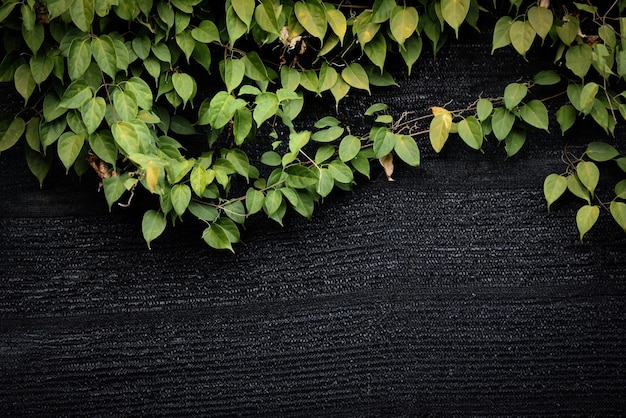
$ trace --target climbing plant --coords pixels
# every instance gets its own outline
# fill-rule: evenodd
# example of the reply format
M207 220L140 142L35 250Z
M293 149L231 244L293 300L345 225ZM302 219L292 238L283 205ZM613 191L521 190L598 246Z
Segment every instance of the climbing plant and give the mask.
M392 0L326 2L318 0L229 0L223 3L206 0L2 0L0 11L3 57L0 67L0 82L11 83L24 102L24 108L0 119L0 153L23 139L27 164L41 185L55 159L80 176L92 171L100 177L107 206L130 204L138 187L158 196L158 203L143 215L142 230L148 246L181 217L196 217L204 223L202 238L212 248L232 250L240 238L239 229L251 215L262 214L280 223L289 208L309 219L317 205L335 189L349 190L359 176L369 178L371 162L378 160L391 180L395 157L414 167L421 163L416 137L427 135L434 150L439 153L453 134L477 151L491 138L503 143L509 157L521 150L529 129L547 130L550 116L544 100L535 90L545 85L562 85L567 101L554 115L563 133L572 127L577 118L590 117L611 136L626 116L624 81L626 74L626 18L621 17L626 1L620 0L599 9L591 3L537 1L421 0L403 3ZM365 113L372 125L364 132L353 130L332 111L312 126L303 126L299 118L306 103L329 97L338 111L348 93L368 94L372 86L389 87L397 84L386 67L395 54L410 71L426 47L436 55L448 40L458 39L461 26L476 27L483 14L499 14L493 33L493 50L511 46L524 58L531 48L552 47L562 71L544 70L527 82L511 82L498 98L479 98L465 109L451 110L433 103L431 115L391 114L384 103L375 103ZM547 177L544 187L548 207L567 190L586 201L576 217L581 239L595 222L602 206L607 209L622 228L626 228L626 180L616 184L614 200L605 203L594 195L602 165L612 160L626 173L626 159L610 144L593 142L581 158L565 153L566 169Z

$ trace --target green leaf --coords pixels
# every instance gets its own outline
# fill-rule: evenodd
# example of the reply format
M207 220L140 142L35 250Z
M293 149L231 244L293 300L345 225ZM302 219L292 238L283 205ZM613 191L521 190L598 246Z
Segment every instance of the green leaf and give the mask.
M282 66L280 71L281 83L284 88L294 92L300 83L300 72L285 65Z
M359 15L354 23L354 27L353 32L356 31L357 38L362 47L371 41L375 36L378 32L380 28L380 24L372 22L372 13L369 11L364 11Z
M580 240L582 241L584 235L593 227L597 220L599 216L600 210L598 206L585 205L578 210L576 217L576 221L580 236Z
M238 174L244 177L248 180L250 172L250 165L248 157L246 153L236 148L232 148L226 155L226 160L230 162L235 170Z
M471 0L441 0L441 12L444 19L455 31L457 39L458 37L458 30L465 19L469 11Z
M175 211L178 216L182 216L186 210L191 200L191 189L188 185L184 184L176 184L171 188L170 195L172 205Z
M530 48L533 42L535 35L535 31L529 21L516 21L511 24L509 33L512 45L518 53L524 57L526 56L526 53Z
M599 85L593 81L589 83L585 84L581 91L580 95L580 99L579 106L578 110L586 114L590 112L593 105L594 100L599 90ZM574 106L577 105L573 102Z
M277 97L275 93L266 92L259 95L255 98L255 107L253 111L253 117L258 127L264 122L276 114L278 110L279 102Z
M40 51L30 59L30 69L33 80L39 85L46 80L51 73L54 67L54 59L50 52L44 53Z
M363 49L365 53L373 64L380 68L381 74L384 69L384 65L386 57L387 51L387 47L386 43L385 38L382 34L377 34L372 41L365 45ZM329 87L328 88L332 87L334 83ZM320 81L321 83L321 76Z
M552 27L554 17L552 12L549 8L533 6L528 10L527 14L528 20L530 24L537 34L542 40L546 37Z
M205 242L211 247L218 250L223 249L227 249L233 252L232 244L230 240L229 235L226 231L220 224L216 223L212 223L209 227L204 230L202 237Z
M589 205L591 201L589 191L583 185L580 181L577 175L573 174L575 175L571 175L567 178L568 184L567 182L567 187L570 192L576 196L586 201L587 201Z
M329 127L339 126L341 123L339 120L334 117L331 116L327 116L320 119L314 124L314 128L321 129Z
M253 127L253 120L252 113L246 106L236 110L234 117L233 130L234 141L236 145L242 145L246 138L250 133Z
M336 105L336 109L338 109L338 104L341 99L344 98L350 89L350 85L343 80L343 78L338 78L337 82L333 88L331 88L331 92L335 100Z
M492 126L494 134L499 141L504 140L511 130L515 121L515 117L510 111L503 107L499 107L501 108L497 108L492 117Z
M43 43L45 36L45 32L42 24L36 23L32 30L26 30L26 28L22 27L22 38L33 53L34 54L38 52Z
M372 21L375 23L382 23L388 20L391 16L392 11L396 6L395 0L375 0L372 9Z
M225 91L220 91L211 99L210 104L205 113L200 115L198 124L204 124L205 121L211 124L214 129L219 129L225 126L232 118L236 109L233 109L233 103L235 102L235 98Z
M394 148L395 153L406 163L414 167L418 167L420 164L420 152L418 147L415 141L411 136L405 135L399 135L397 134L395 143Z
M311 132L309 131L295 132L295 131L289 134L289 150L293 153L298 153L302 147L304 147L309 141L311 137Z
M405 48L400 48L400 53L405 62L407 66L408 71L408 75L410 75L413 64L415 63L421 54L423 42L421 37L414 34L406 39L404 44Z
M447 140L452 126L452 115L448 112L444 112L436 115L431 121L429 131L429 137L431 145L434 151L438 153L441 151Z
M582 184L591 194L593 196L596 187L599 181L600 173L598 168L595 163L586 161L582 161L577 164L576 169L576 173L579 179Z
M89 32L94 18L94 0L76 0L72 2L70 8L69 7L70 16L73 22L78 28L84 32Z
M510 16L502 16L496 23L493 34L492 45L492 54L497 49L507 46L511 43L510 30L513 20Z
M626 172L626 157L621 157L615 160L619 168L624 172Z
M127 155L141 152L141 141L138 133L134 125L127 121L121 121L111 125L111 131L118 147Z
M192 124L190 123L188 119L180 115L175 115L171 117L170 126L170 130L176 134L185 135L193 135L197 133L194 128Z
M53 157L51 153L46 156L44 156L38 152L33 150L29 147L25 147L26 161L28 166L30 170L33 174L38 180L41 189L44 180L52 165L53 161Z
M263 207L265 197L263 193L259 191L252 188L249 188L246 193L246 207L248 215L251 215L260 211Z
M584 78L587 74L591 66L593 59L593 51L591 47L585 43L581 43L570 47L567 51L565 56L566 58L566 66L576 75L581 78Z
M577 113L575 108L570 105L563 105L557 110L556 115L557 122L559 123L561 130L563 136L567 130L568 130L572 127L576 120Z
M556 32L558 36L565 45L568 46L574 41L578 33L580 26L580 22L578 18L570 14L568 14L562 19L566 22L561 26L556 26Z
M223 61L224 70L223 71L223 79L226 85L228 93L230 93L240 85L243 80L245 73L245 65L243 60L238 59L228 58Z
M220 40L219 31L216 25L212 21L208 20L202 20L191 32L192 37L197 41L203 43L208 43L215 42Z
M235 41L243 36L247 32L248 28L245 22L239 18L231 4L228 8L226 12L226 23L228 35L231 43L235 43Z
M311 139L317 142L331 142L339 138L344 132L344 128L339 126L331 126L331 127L317 131L311 137Z
M104 118L106 109L106 104L105 100L101 97L93 97L87 100L82 106L81 109L80 114L89 134L91 134L95 132L102 122Z
M525 143L526 139L526 130L517 128L513 128L510 132L505 139L505 150L507 154L507 157L511 157L519 152Z
M319 74L318 93L320 93L324 91L329 90L335 85L339 76L336 70L329 65L325 61L321 66Z
M483 133L481 123L474 117L471 116L464 119L458 123L458 133L461 138L466 144L472 148L477 150L481 149L483 140Z
M20 138L24 133L26 128L26 124L22 118L16 117L9 122L11 123L3 123L0 127L0 153L12 147Z
M548 211L551 205L567 190L568 179L560 174L552 173L545 178L543 188L544 194L547 204Z
M312 186L318 183L318 179L316 175L312 170L305 167L301 165L292 165L286 169L288 176L286 180L286 185L289 187L298 189L305 188Z
M504 93L504 103L506 108L510 110L517 106L528 93L528 88L524 84L518 83L511 83L506 86Z
M349 85L353 87L365 90L370 92L369 85L369 79L366 72L360 64L356 63L351 63L343 69L341 74L344 81Z
M189 212L191 213L199 219L208 222L215 222L219 217L219 212L215 207L200 203L195 201L190 201L188 208Z
M113 91L112 96L116 119L116 120L121 121L131 121L135 119L138 113L138 107L137 102L133 93L129 91L124 91L117 89Z
M261 155L260 162L268 166L272 167L281 165L282 161L281 157L277 152L273 151L268 151Z
M488 99L480 99L477 103L477 116L479 120L484 121L490 116L493 110L493 106L492 102Z
M32 76L30 66L27 64L21 64L16 70L14 76L14 83L16 91L24 98L26 103L32 94L35 88L35 81Z
M41 149L41 142L39 130L40 122L40 117L34 117L26 123L25 132L25 138L28 145L31 149L39 152ZM3 142L0 138L0 144Z
M344 15L341 11L334 9L326 9L326 17L329 25L333 31L339 39L342 45L347 29L347 24L346 19Z
M77 38L72 41L69 51L68 60L68 73L71 80L77 80L81 78L91 63L91 57L92 55L90 38Z
M545 106L542 101L536 100L532 100L520 108L520 115L522 119L527 123L537 128L542 129L548 131L549 120L547 108Z
M184 54L187 62L189 63L190 59L192 56L196 46L196 42L193 37L190 30L187 29L182 32L175 35L176 43Z
M181 98L185 104L191 99L194 94L196 90L196 84L194 80L190 75L183 73L177 72L172 75L172 81L174 88L176 92Z
M533 82L537 85L553 85L559 83L561 80L561 76L553 70L544 70L537 73L533 78Z
M626 179L622 180L615 185L614 190L616 197L622 199L626 199Z
M364 114L366 116L371 116L375 114L377 112L379 112L387 110L388 106L387 104L383 103L376 103L368 107Z
M369 80L369 84L372 86L386 87L389 86L399 86L399 84L395 81L393 77L388 71L384 71L381 73L378 69L371 65L366 66L366 72Z
M614 201L612 201L610 205L610 210L611 214L620 227L626 232L626 203Z
M351 169L345 164L337 160L333 160L328 166L328 169L330 173L335 180L340 183L348 184L352 183L353 179L353 174Z
M297 1L294 6L294 12L299 23L303 26L306 31L323 42L327 27L327 20L325 11L319 2L315 1Z
M393 133L383 128L380 132L384 132L384 135L376 135L373 139L374 144L373 149L375 154L375 158L380 158L384 157L390 153L394 148L398 137Z
M262 81L269 80L267 69L259 56L255 51L251 51L244 56L241 60L244 65L244 74L249 78L256 81Z
M58 105L68 109L77 109L84 105L89 100L93 97L92 91L86 80L79 79L73 82L66 89Z
M317 150L314 159L315 163L319 165L320 164L326 161L334 155L336 151L336 147L335 147L331 145L321 145Z
M59 157L66 169L67 173L80 153L84 143L84 135L68 132L60 136L57 147Z
M263 208L265 212L269 217L278 211L281 205L282 201L282 195L277 189L271 189L267 191L265 199L263 204Z
M339 148L339 157L341 161L346 162L350 161L357 155L361 148L361 143L360 139L355 136L351 135L346 135L341 141Z
M329 170L325 168L320 168L319 178L316 190L318 194L322 197L326 197L330 194L334 187L334 180L332 175Z
M417 29L419 17L417 10L413 7L405 7L397 6L392 9L390 16L389 24L392 35L401 47L404 47L404 43ZM466 3L469 7L469 0L458 0L453 3Z
M612 146L604 142L590 142L585 152L588 157L595 161L599 162L603 162L608 161L615 158L619 156L619 152Z
M257 6L255 10L255 20L261 29L269 33L279 34L280 30L279 25L278 27L277 13L272 0L262 0Z
M255 0L231 0L232 6L237 15L246 25L249 29L251 24L255 8Z
M124 86L125 90L133 93L137 103L140 108L147 110L151 110L153 103L153 96L152 91L147 83L142 79L138 77L133 77L128 80Z
M45 154L46 148L50 145L54 143L64 131L66 128L66 118L61 118L48 123L42 123L40 130L40 136L43 149Z

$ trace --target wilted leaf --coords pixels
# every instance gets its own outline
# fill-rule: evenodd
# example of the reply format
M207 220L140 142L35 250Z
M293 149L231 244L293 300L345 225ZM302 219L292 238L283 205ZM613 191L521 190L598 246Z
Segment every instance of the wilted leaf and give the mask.
M388 181L395 181L392 177L394 171L393 156L391 153L379 158L379 162L383 168Z

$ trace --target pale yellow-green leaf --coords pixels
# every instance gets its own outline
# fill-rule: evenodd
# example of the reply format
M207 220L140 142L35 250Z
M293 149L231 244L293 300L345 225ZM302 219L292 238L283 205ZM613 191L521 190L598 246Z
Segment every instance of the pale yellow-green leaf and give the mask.
M533 6L528 10L527 14L528 20L533 28L537 34L542 40L546 37L550 30L552 26L554 17L552 11L548 8Z
M319 2L310 0L308 1L299 1L294 4L294 12L299 22L305 29L309 33L322 41L326 32L327 26L328 25L325 11Z
M599 181L600 173L598 168L595 163L587 161L582 161L576 165L576 171L578 178L583 185L591 194L593 196L596 187Z
M548 211L551 205L567 190L567 178L561 175L553 173L548 175L544 181L543 189L545 198L547 203Z
M530 48L533 42L535 35L535 31L532 26L528 21L516 21L512 23L509 31L511 42L516 51L525 58L527 52Z
M464 21L470 9L471 0L441 0L441 12L444 19L455 31L457 37L458 39L458 30L460 26Z
M598 206L585 205L578 210L576 217L576 221L580 236L580 240L582 241L584 235L593 227L597 220L599 216L600 210Z
M611 214L620 227L626 232L626 203L616 201L612 201L610 205L610 210Z
M391 31L393 36L400 45L403 46L406 39L407 39L416 31L419 19L418 11L413 7L407 7L395 6L391 13L389 23Z
M366 72L363 68L359 63L351 63L343 69L341 75L344 81L349 85L355 88L362 89L370 92L369 79Z
M343 13L336 9L326 9L326 15L328 23L333 31L339 39L342 45L347 29L347 22L345 17Z
M435 116L432 120L430 124L429 135L430 143L434 150L438 153L441 151L447 140L452 126L452 115L448 112L441 112Z

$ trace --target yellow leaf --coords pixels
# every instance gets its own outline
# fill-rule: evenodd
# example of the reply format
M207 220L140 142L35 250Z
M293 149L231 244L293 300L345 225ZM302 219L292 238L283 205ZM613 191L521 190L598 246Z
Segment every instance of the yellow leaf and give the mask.
M151 165L145 168L145 176L149 191L150 190L153 194L156 190L156 188L161 167L156 165Z
M441 114L449 114L449 111L444 108L435 106L431 108L432 112L434 116L437 116Z

